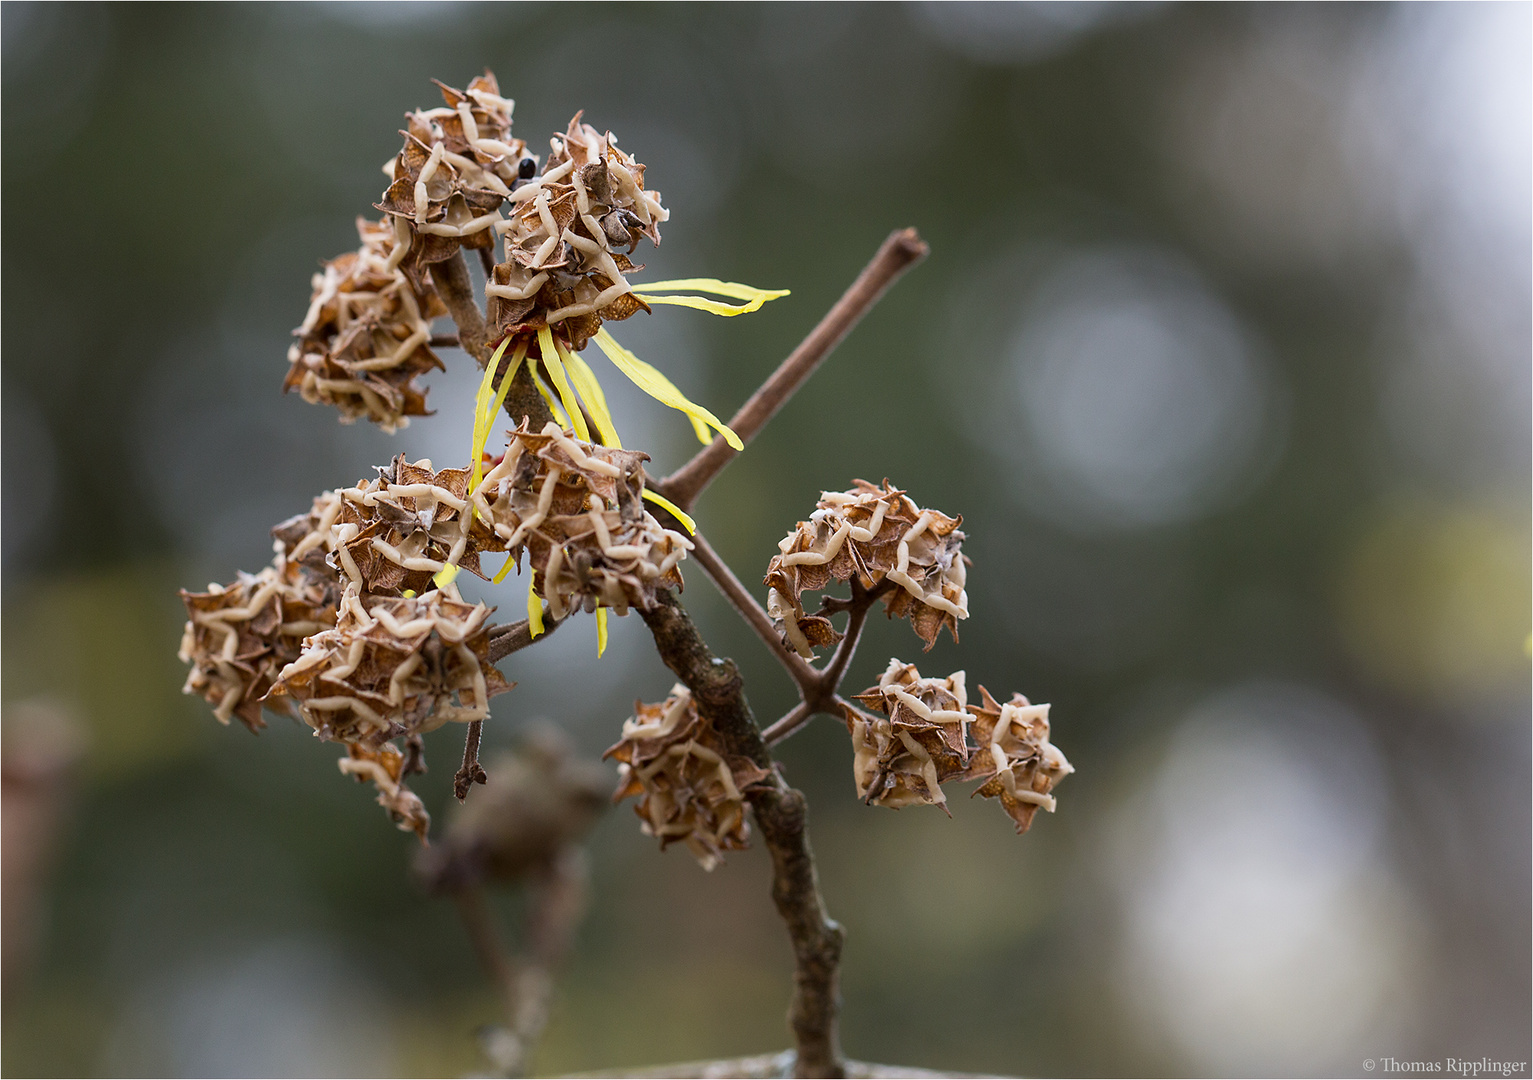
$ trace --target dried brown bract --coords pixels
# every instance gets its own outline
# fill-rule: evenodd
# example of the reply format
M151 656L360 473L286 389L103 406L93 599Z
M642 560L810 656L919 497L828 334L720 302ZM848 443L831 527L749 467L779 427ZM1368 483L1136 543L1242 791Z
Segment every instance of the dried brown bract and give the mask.
M429 283L412 283L398 267L401 251L390 224L357 219L362 248L329 261L313 279L313 295L304 322L293 332L298 339L289 349L290 368L283 390L298 389L306 401L331 405L340 410L343 423L365 416L390 433L408 424L408 416L427 415L424 390L416 380L423 372L444 366L428 346L431 319L447 310Z
M355 776L360 781L371 780L378 793L377 801L389 814L401 831L414 832L424 845L430 824L430 818L420 798L403 783L405 757L393 743L384 742L375 747L353 743L347 743L348 756L338 761L341 773Z
M718 865L725 850L743 850L748 844L745 791L766 781L771 774L748 760L728 757L718 735L699 713L689 691L678 683L665 702L653 706L635 702L635 716L624 723L622 740L605 753L620 762L620 785L612 801L640 795L636 810L645 833L659 838L663 849L675 840L684 842L707 871Z
M498 210L523 175L524 161L536 166L523 141L510 137L514 101L501 97L494 75L486 71L462 91L437 82L446 106L407 114L404 146L386 169L392 180L377 207L390 216L401 251L400 262L413 281L423 283L430 265L454 257L461 247L487 250L494 245L493 225L502 219Z
M513 432L505 454L473 494L481 515L493 522L494 533L518 560L525 549L534 572L534 591L548 601L553 617L561 619L574 608L610 607L622 616L632 607L648 610L658 591L683 584L677 565L693 545L683 535L664 529L643 507L645 454L583 442L551 422L535 434L524 425Z
M967 618L966 561L960 550L964 535L959 529L962 519L918 507L904 492L893 488L886 479L882 488L859 479L851 492L823 492L815 512L779 543L780 555L772 557L764 583L769 586L768 613L779 622L785 640L802 656L813 657L813 647L830 644L838 637L824 616L805 614L801 593L823 590L832 580L843 582L855 577L868 590L886 582L885 609L890 617L908 618L929 651L944 625L957 641L957 620Z
M875 716L844 705L844 714L854 749L854 776L859 797L868 803L898 808L918 802L947 806L941 783L963 775L969 762L967 701L963 671L943 679L921 677L915 666L893 659L877 685L856 697Z
M982 704L967 706L974 717L972 732L977 749L963 778L986 780L972 795L999 798L1007 814L1015 821L1018 834L1027 831L1039 806L1053 812L1056 800L1049 792L1061 779L1075 770L1059 749L1049 742L1049 704L1033 705L1022 694L1014 694L1010 702L1001 705L981 686Z
M210 585L208 593L180 593L189 615L179 652L180 660L193 665L182 691L198 694L214 706L214 715L225 725L236 715L252 733L266 726L261 713L262 701L281 669L300 655L303 639L336 624L338 591L330 580L284 558L280 553L274 563L254 576L243 572L231 585ZM270 705L277 711L286 711L285 701Z
M484 577L479 564L479 553L505 551L506 546L488 524L469 509L468 490L471 478L469 469L435 470L429 458L411 464L400 455L374 479L336 492L340 506L327 524L326 542L333 554L330 563L364 591L377 594L428 591L435 575L450 563Z
M302 654L279 673L271 697L290 696L298 705L302 719L324 739L373 746L399 735L431 731L449 721L467 722L487 717L489 698L512 688L488 659L487 606L464 603L451 585L416 597L386 597L362 594L352 582L342 596L337 626L305 640Z
M509 219L494 226L505 237L504 261L496 266L486 292L490 300L489 320L498 335L519 335L540 326L559 326L560 337L573 349L580 350L605 320L621 320L649 307L633 295L624 275L640 268L628 258L642 237L660 243L658 225L669 218L657 192L644 190L645 167L618 148L612 132L600 133L576 115L565 133L552 139L553 151L542 174L515 189Z

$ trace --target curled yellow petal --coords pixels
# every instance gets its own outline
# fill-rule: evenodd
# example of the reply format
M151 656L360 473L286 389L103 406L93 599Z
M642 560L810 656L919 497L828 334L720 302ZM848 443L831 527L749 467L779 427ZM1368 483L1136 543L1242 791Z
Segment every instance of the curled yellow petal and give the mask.
M542 354L541 359L544 367L559 394L574 431L581 440L590 442L590 433L578 401L566 375L554 338L548 327L544 326L538 329L538 338Z
M662 507L675 517L687 530L689 534L695 534L696 528L694 519L666 498L646 487L641 493L644 498Z
M535 575L529 575L529 582L527 606L530 635L533 639L545 632L542 604L534 589Z
M502 583L515 563L516 558L514 553L508 552L505 562L502 567L496 574L492 580L492 583L497 584Z
M433 577L433 582L439 590L454 581L461 569L458 565L449 563L443 566Z
M595 611L597 631L598 659L604 654L608 639L608 608L600 607Z
M571 426L567 417L562 407L540 379L534 378L534 385L560 427L567 429ZM531 367L532 361L528 361Z
M683 412L694 420L694 430L703 424L720 432L732 448L743 451L744 445L737 435L708 410L690 401L659 371L637 357L617 342L606 329L602 328L594 337L598 345L619 370L641 389L664 404Z
M475 399L471 457L471 478L469 490L475 490L482 475L482 455L485 442L488 436L488 424L486 416L486 408L491 399L496 371L510 339L506 338L495 351L487 365Z
M586 403L602 444L607 446L621 448L622 444L616 432L604 394L594 373L579 354L565 348L557 339L555 343L571 381L582 400Z
M790 290L768 290L738 283L726 282L712 278L693 278L654 282L638 283L638 287L648 292L668 292L684 290L694 290L744 300L770 300L790 295Z

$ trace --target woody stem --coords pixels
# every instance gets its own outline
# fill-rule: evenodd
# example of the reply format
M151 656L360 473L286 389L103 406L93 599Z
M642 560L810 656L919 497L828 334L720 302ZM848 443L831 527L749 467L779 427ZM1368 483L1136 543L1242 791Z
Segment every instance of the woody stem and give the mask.
M805 382L815 369L878 300L895 280L927 255L929 248L912 227L892 232L860 275L814 329L728 422L743 443L748 443ZM677 471L652 486L684 510L690 510L695 501L737 453L720 435Z
M838 1077L845 1074L836 1030L839 1007L838 972L845 931L826 914L806 829L807 808L803 794L789 787L778 772L744 695L742 680L733 661L715 657L674 595L666 592L649 610L641 612L664 662L691 692L701 714L722 737L727 754L746 758L770 773L769 781L746 792L774 865L772 897L787 927L795 956L794 990L788 1016L796 1041L795 1075L801 1077Z
M498 339L486 322L485 317L479 306L468 266L460 250L447 260L431 264L432 281L458 329L457 344L472 356L481 369L489 363ZM540 430L553 416L534 385L530 363L523 363L517 371L504 403L505 412L516 423L527 417L533 430Z

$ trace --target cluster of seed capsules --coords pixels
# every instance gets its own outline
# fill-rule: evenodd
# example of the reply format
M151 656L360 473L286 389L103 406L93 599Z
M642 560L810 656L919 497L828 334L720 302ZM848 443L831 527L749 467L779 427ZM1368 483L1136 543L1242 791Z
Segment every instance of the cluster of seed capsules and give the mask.
M402 455L373 479L320 495L309 512L275 527L276 559L266 571L199 594L183 593L189 617L180 656L193 666L185 690L206 697L224 722L236 715L256 731L262 706L298 717L321 738L348 746L342 769L377 782L381 800L403 827L425 834L425 811L403 785L401 756L387 744L457 722L483 720L491 698L512 688L490 660L490 607L465 602L450 579L459 567L484 578L479 558L486 553L505 554L507 568L529 559L535 599L545 599L555 620L578 610L648 608L663 590L682 585L677 565L692 543L664 528L643 508L643 454L581 442L550 423L539 433L518 427L501 459L475 483L470 469L435 470L429 460L408 463Z
M895 808L924 803L946 808L944 782L981 780L973 795L998 799L1021 833L1028 829L1038 809L1054 810L1053 786L1074 769L1049 739L1048 704L1034 705L1019 693L1003 706L982 687L980 704L968 702L964 671L942 678L923 678L915 666L893 658L878 683L841 707L854 750L853 772L858 796L867 803ZM884 601L889 617L907 619L929 650L944 625L957 640L956 621L968 617L961 519L920 507L886 480L880 487L861 480L849 492L824 492L814 513L783 540L767 571L769 609L787 645L807 657L841 639L827 615L805 613L802 595L852 580ZM717 864L725 850L744 848L750 834L744 811L748 791L768 778L753 762L727 756L721 741L680 685L661 705L640 705L607 755L620 762L621 783L615 799L638 796L635 808L645 832L667 844L683 841L707 869Z

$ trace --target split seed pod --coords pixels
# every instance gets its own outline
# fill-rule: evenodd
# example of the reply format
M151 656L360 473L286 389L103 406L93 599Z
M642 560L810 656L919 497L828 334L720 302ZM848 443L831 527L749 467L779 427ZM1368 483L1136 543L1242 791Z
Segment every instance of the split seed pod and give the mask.
M1056 804L1050 791L1061 779L1075 770L1060 750L1049 741L1048 704L1033 705L1022 694L1014 694L1010 702L1001 705L981 686L982 704L967 706L974 718L972 732L978 748L963 778L986 781L971 794L1000 800L1007 814L1014 820L1018 834L1027 831L1039 806L1053 812Z
M357 219L362 248L327 262L313 278L313 293L307 316L293 334L299 339L288 349L290 368L283 391L297 389L306 401L335 406L344 424L365 416L390 433L407 425L409 416L426 415L425 390L416 382L418 375L444 366L428 346L431 320L447 310L429 283L410 281L398 266L402 252L391 224Z
M476 490L473 499L479 514L493 523L494 534L518 560L525 549L534 572L533 590L548 601L554 618L562 618L575 608L609 607L624 616L631 606L647 611L659 591L683 585L677 566L693 545L687 538L663 528L643 506L645 454L583 442L551 422L536 434L525 425L513 431L505 454Z
M813 649L840 639L825 616L805 614L801 594L824 589L832 580L843 582L855 577L865 590L886 583L885 606L888 617L908 618L929 651L944 625L956 642L958 621L969 616L965 589L967 562L960 549L965 535L958 529L962 519L918 507L903 491L894 489L886 478L881 488L859 479L848 492L824 492L814 513L778 544L780 555L772 557L764 583L769 586L768 612L778 623L786 642L804 657L813 657Z
M449 721L467 722L487 717L490 698L512 688L489 660L488 607L464 603L451 585L413 598L361 594L354 583L348 583L342 598L336 627L307 639L301 655L281 671L270 693L273 697L288 695L298 704L301 718L324 739L372 746L396 736L431 731Z
M404 755L392 743L384 742L375 747L354 743L347 743L348 756L338 761L341 773L354 776L360 781L372 780L378 792L377 802L385 809L401 831L414 832L424 844L430 824L430 817L419 797L403 783Z
M612 801L641 796L635 808L645 833L659 838L662 850L672 842L683 841L706 871L714 869L722 859L724 850L742 850L748 846L749 826L746 816L746 791L767 781L771 774L749 760L728 756L717 733L699 712L688 690L678 683L664 702L653 706L635 702L635 716L624 723L621 740L603 755L620 761L620 785Z
M332 565L364 591L377 594L428 591L435 576L449 564L462 567L484 578L479 563L479 553L505 551L505 545L486 523L468 508L469 469L434 470L429 458L411 464L400 455L376 478L336 492L341 502L327 533Z
M877 684L856 697L874 716L844 704L843 712L854 747L854 777L859 797L866 803L898 808L918 802L947 807L941 783L964 775L970 755L967 739L968 714L964 672L957 672L945 679L922 678L915 666L893 659Z
M660 244L658 225L669 217L658 193L644 189L644 166L619 149L611 132L600 133L576 115L565 132L552 140L553 151L541 175L516 189L509 219L494 226L505 237L504 261L497 265L486 290L490 300L489 319L497 334L517 335L540 326L560 325L560 334L571 349L580 350L606 320L622 320L649 306L634 296L623 275L641 269L628 258L642 237Z

